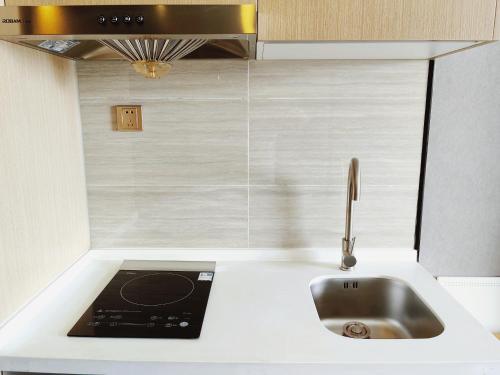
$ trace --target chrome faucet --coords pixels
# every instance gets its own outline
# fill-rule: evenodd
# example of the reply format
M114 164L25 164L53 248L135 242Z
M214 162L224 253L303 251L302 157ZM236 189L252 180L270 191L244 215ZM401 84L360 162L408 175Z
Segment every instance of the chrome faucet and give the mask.
M361 185L360 176L359 162L357 158L352 158L350 163L348 175L347 192L346 217L345 230L345 235L342 241L342 259L340 269L345 271L349 270L356 265L357 261L353 254L355 241L355 237L351 238L352 222L352 211L353 201L359 201Z

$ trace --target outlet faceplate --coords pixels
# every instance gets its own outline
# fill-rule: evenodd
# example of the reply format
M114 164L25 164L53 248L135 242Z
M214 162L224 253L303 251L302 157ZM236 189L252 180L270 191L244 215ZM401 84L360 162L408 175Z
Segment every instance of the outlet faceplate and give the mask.
M116 106L116 123L113 130L118 131L142 131L142 113L141 106L135 105L129 105L127 106Z

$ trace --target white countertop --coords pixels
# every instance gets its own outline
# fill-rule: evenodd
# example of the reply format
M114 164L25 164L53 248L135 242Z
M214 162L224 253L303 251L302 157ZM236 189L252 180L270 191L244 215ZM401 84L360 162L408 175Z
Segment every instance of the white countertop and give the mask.
M284 374L331 374L333 370L343 374L448 374L500 374L500 343L466 312L414 259L414 252L407 250L379 252L358 250L359 266L348 274L337 269L340 250L254 250L184 250L111 250L91 251L36 298L0 330L0 370L62 373L99 374L196 374L199 370L203 375ZM117 271L123 259L192 260L212 260L217 262L216 272L200 338L195 340L86 338L69 337L65 335ZM318 318L309 287L311 280L324 275L339 277L388 276L406 280L443 322L445 330L440 336L430 339L406 340L352 340L327 331ZM393 260L380 262L380 258Z

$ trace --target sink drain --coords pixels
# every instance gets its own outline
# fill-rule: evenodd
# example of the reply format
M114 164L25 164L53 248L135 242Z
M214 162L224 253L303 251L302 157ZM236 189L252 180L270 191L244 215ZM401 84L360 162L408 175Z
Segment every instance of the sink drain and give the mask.
M356 321L352 321L344 324L343 329L343 335L347 337L359 339L366 339L370 338L370 330L368 326L363 323Z

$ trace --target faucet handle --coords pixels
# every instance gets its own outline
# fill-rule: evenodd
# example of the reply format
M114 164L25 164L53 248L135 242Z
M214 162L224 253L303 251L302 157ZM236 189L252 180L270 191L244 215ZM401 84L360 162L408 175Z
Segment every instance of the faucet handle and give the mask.
M352 256L354 250L355 240L356 242L356 237L352 237L352 238L349 243L349 252Z
M350 268L355 266L357 262L357 260L355 256L353 254L356 237L352 237L352 238L349 242L349 255L347 255L344 259L344 264L348 267Z
M343 245L342 258L341 265L340 269L346 271L350 270L350 269L356 265L357 261L356 257L353 254L355 239L355 237L351 238L353 239L348 240L344 238L343 241Z

